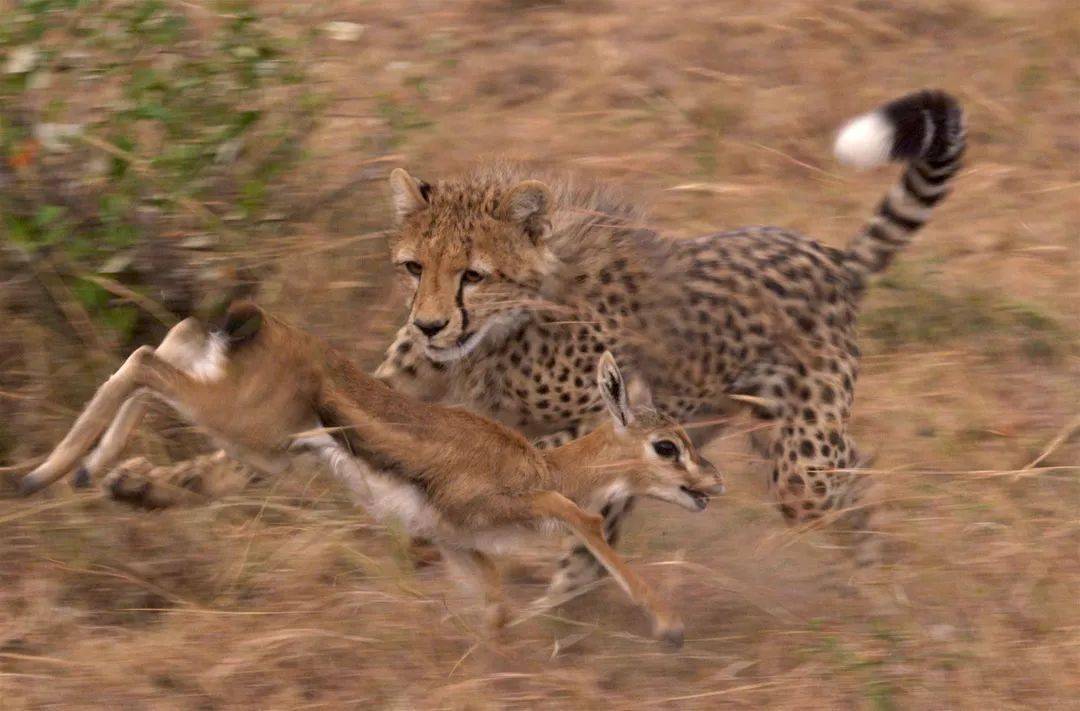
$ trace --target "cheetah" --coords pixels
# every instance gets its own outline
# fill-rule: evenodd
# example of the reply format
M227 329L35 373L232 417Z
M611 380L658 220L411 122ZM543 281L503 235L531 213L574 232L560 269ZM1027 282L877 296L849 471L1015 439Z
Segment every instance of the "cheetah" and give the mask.
M771 426L757 445L772 461L767 481L782 517L790 524L836 523L835 530L854 532L857 563L873 562L879 537L871 534L868 480L857 472L861 457L847 430L860 356L855 329L858 307L870 276L883 271L929 217L958 170L965 147L965 121L959 102L944 92L927 90L901 97L849 122L838 135L834 150L840 161L864 168L899 160L907 166L864 227L840 250L778 227L751 227L682 240L667 239L647 227L641 214L605 188L507 165L486 165L460 178L428 182L397 168L390 177L396 223L389 240L391 256L408 293L409 316L375 374L393 387L432 399L459 404L519 429L541 446L556 446L595 426L602 411L590 370L596 354L608 351L651 384L657 409L676 420L717 420L741 407ZM549 593L565 595L602 574L602 569L580 545L561 562ZM613 496L601 508L609 541L614 544L634 498ZM699 447L721 430L717 426L694 429Z

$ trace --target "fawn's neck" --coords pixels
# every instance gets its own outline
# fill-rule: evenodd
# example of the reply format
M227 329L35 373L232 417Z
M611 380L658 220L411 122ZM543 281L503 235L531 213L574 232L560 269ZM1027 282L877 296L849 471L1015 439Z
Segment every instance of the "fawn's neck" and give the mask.
M617 483L626 473L628 468L633 465L633 459L619 442L612 423L605 423L589 433L566 444L543 453L551 467L559 492L579 504L585 504L592 494Z

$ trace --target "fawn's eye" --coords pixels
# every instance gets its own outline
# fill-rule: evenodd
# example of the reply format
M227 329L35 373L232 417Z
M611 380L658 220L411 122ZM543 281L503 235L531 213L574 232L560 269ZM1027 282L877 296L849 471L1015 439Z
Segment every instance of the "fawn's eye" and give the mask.
M413 276L418 278L421 276L423 269L422 265L418 262L414 260L410 260L402 263L405 269Z
M673 442L669 440L659 440L652 444L654 450L657 455L666 459L673 459L677 457L679 451L677 445Z
M474 284L481 281L486 277L482 273L472 269L468 269L463 272L462 277L463 282L469 284Z

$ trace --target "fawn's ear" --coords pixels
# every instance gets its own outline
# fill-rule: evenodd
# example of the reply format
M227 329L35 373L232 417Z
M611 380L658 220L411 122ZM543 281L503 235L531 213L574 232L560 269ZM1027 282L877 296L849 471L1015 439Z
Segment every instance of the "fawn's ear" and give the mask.
M401 168L395 168L390 175L390 183L393 203L396 219L399 223L409 215L428 206L428 199L431 188L428 184L411 176L408 172Z
M625 428L633 422L633 415L630 407L628 391L622 374L613 356L610 351L606 351L599 360L597 375L598 386L602 397L618 427Z
M542 240L550 228L549 215L553 201L552 193L544 183L536 180L526 180L519 183L502 198L495 211L495 218L517 224L535 244Z

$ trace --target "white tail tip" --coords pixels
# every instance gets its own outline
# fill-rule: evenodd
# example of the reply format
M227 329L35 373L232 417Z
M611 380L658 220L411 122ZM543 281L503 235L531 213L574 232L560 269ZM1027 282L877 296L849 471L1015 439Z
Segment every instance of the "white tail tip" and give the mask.
M834 153L841 162L862 169L874 167L889 162L892 151L895 135L894 126L885 115L876 111L855 118L846 124L839 132L834 147Z

